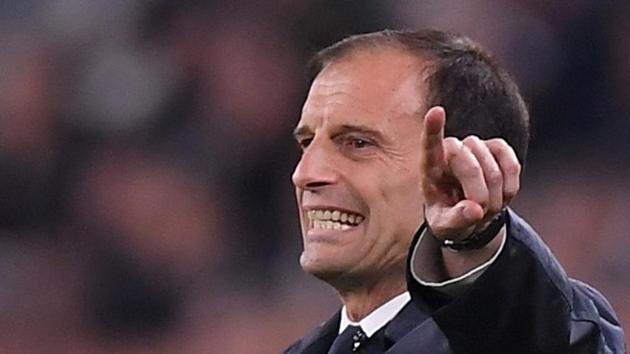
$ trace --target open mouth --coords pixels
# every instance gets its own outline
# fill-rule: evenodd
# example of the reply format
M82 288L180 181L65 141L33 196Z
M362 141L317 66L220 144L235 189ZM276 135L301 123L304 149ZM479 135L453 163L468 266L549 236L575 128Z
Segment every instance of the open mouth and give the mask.
M360 224L365 219L362 215L355 213L331 209L316 209L307 211L307 215L309 222L309 229L322 229L343 230L347 230Z

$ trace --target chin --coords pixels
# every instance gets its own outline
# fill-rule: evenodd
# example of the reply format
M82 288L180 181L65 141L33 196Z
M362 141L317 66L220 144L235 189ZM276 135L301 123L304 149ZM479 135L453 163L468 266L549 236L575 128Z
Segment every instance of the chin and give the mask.
M331 256L327 257L320 255L314 255L313 252L304 251L300 258L300 265L305 272L322 280L327 281L340 277L343 272L343 266L338 262L339 260Z
M300 258L300 263L303 270L307 273L327 283L340 292L350 291L361 285L363 280L361 276L354 271L350 271L352 265L349 259L330 256L328 257L314 257L304 250ZM346 263L341 263L340 260L346 260Z

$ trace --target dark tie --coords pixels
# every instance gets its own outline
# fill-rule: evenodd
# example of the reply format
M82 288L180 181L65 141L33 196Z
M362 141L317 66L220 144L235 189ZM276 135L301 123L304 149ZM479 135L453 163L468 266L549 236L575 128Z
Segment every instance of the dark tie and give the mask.
M334 341L328 353L329 354L347 354L358 353L359 350L369 338L367 336L359 326L348 326Z

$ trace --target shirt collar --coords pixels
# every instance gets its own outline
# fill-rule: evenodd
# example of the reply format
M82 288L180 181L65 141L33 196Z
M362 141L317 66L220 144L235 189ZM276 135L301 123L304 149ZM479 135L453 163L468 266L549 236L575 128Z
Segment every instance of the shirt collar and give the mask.
M367 336L370 337L392 320L411 299L409 292L404 292L385 303L373 311L367 316L358 322L351 321L347 314L347 310L346 306L342 306L339 331L340 335L349 325L360 326Z

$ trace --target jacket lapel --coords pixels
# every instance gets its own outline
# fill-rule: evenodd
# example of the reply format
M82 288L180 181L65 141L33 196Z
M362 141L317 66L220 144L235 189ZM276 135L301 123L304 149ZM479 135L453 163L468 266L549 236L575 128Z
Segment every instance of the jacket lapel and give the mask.
M426 319L428 318L428 315L420 310L417 306L410 301L401 310L385 328L385 339L388 347L397 342Z
M385 328L384 337L385 335L385 348L391 348L405 337L411 332L425 322L429 318L428 314L411 301L403 307L403 308ZM391 353L388 349L387 353Z
M432 318L428 318L405 335L390 348L386 353L391 354L453 354L449 341L437 324Z
M338 334L340 318L340 312L338 311L334 316L314 330L311 334L302 339L301 347L302 349L295 352L301 354L318 354L327 353L334 340Z

